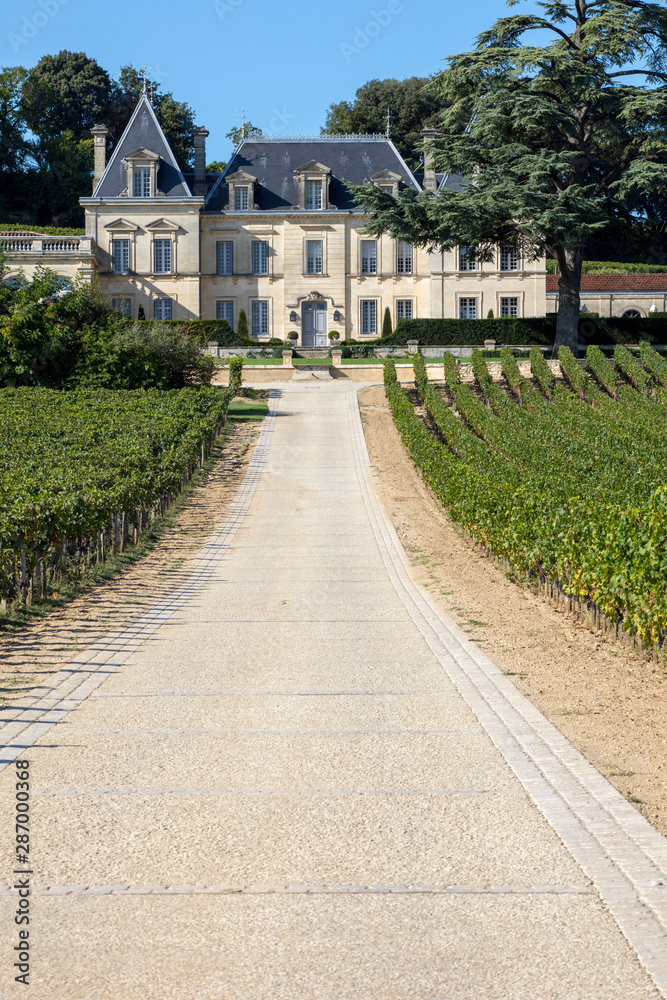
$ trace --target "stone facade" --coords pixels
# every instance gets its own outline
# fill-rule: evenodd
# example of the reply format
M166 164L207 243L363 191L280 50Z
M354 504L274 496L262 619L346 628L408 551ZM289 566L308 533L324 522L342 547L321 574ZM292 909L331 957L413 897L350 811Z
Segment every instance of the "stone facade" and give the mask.
M601 317L624 316L646 316L650 313L667 312L667 272L653 274L582 274L581 287L581 301L582 311L597 314ZM549 275L546 280L547 286L547 312L558 312L558 276Z

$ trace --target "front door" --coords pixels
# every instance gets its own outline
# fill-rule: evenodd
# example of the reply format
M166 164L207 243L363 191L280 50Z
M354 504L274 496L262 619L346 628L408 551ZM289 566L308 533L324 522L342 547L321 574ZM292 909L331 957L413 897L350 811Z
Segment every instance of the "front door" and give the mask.
M327 313L326 302L304 302L302 309L302 316L303 330L302 343L304 347L327 347Z

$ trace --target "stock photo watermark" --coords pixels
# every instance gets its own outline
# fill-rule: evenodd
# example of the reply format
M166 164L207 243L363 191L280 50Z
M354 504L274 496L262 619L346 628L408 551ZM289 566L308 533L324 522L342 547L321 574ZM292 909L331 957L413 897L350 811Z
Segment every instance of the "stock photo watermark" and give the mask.
M395 16L402 13L404 9L401 0L389 0L386 6L378 10L372 10L370 19L362 26L355 26L355 31L352 42L340 42L340 49L347 63L352 61L353 56L360 55L365 48L388 26Z
M71 0L38 0L37 7L31 16L24 16L19 33L10 32L7 37L14 52L18 52L21 47L29 43L57 15L62 7L68 4Z
M289 112L285 106L282 109L274 108L272 117L269 123L269 129L271 134L279 134L285 131L288 124L296 119L296 115Z
M242 4L245 0L213 0L212 5L220 20L224 20L226 14L231 13Z

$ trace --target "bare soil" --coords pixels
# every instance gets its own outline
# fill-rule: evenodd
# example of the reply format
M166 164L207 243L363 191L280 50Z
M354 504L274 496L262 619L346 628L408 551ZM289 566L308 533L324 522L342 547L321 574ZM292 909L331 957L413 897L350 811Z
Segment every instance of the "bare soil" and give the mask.
M450 615L592 764L662 832L667 834L667 674L664 668L579 621L514 582L451 521L437 499L432 495L405 451L390 414L382 386L360 390L359 397L375 488L412 562L414 576L446 614Z
M228 504L234 497L246 471L261 425L253 422L230 422L212 454L215 464L210 472L203 471L193 485L191 496L183 499L181 508L171 519L168 514L158 540L152 549L112 579L98 582L90 589L58 608L46 612L23 627L10 630L0 634L0 705L18 695L25 695L71 659L72 655L96 642L113 629L125 627L138 618L154 603L156 594L174 589L190 575L196 556L216 526L224 519Z

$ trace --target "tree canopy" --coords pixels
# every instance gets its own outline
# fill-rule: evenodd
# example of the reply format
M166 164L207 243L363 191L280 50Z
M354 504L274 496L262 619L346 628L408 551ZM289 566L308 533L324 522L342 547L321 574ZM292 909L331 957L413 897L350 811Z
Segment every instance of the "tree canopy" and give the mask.
M446 103L437 91L424 89L429 81L427 77L411 77L403 80L391 79L371 80L357 90L354 102L344 101L331 104L327 112L325 125L322 131L331 134L385 133L387 126L387 113L389 110L391 137L402 156L414 170L418 168L422 147L421 130L436 124Z
M594 239L632 240L643 217L640 198L662 198L667 182L667 67L665 63L667 16L664 0L538 0L539 13L523 12L502 18L478 36L476 50L449 58L447 67L429 85L445 104L433 153L439 171L461 173L472 181L459 190L442 190L437 194L402 191L396 201L378 188L355 188L359 205L372 214L368 230L444 251L460 245L476 247L477 258L491 260L496 244L517 244L525 257L535 259L545 254L555 257L559 266L559 308L556 343L577 348L583 248ZM525 0L507 0L509 8ZM530 44L535 31L541 44Z

